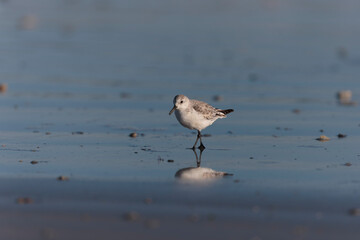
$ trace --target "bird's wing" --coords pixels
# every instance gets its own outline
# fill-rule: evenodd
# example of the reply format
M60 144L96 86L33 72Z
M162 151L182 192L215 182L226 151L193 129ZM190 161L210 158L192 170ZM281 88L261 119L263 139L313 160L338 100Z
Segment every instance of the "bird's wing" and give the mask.
M204 116L204 118L210 120L214 118L217 114L217 112L215 108L208 104L204 102L196 100L192 100L193 102L193 109Z

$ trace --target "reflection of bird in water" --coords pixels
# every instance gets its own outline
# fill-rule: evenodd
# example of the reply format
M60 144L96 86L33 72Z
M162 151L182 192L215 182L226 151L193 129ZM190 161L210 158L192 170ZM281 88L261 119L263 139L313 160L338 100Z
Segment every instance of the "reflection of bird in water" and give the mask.
M234 174L230 174L225 172L219 172L209 168L206 168L200 167L201 163L201 160L203 149L200 149L200 157L198 157L198 156L195 149L193 149L196 159L197 167L193 167L183 168L177 171L175 175L176 178L187 180L196 180L194 181L203 180L208 180L225 176L231 176Z
M195 143L192 148L194 149L199 139L200 139L200 144L199 149L205 149L205 147L202 143L201 135L200 131L213 124L217 119L221 118L225 118L227 114L233 112L233 109L222 110L213 107L207 103L189 98L183 95L178 95L173 99L174 106L169 113L170 116L175 110L176 117L182 126L191 129L196 129L198 133Z

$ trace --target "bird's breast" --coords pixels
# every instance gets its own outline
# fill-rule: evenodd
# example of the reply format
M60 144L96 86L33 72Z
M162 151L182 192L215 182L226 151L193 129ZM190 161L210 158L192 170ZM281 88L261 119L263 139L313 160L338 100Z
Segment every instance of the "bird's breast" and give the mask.
M176 110L175 113L177 119L182 126L186 127L186 128L199 130L199 131L207 127L213 123L215 121L211 121L207 119L206 119L200 114L195 111L188 111L182 110L184 111L178 110Z

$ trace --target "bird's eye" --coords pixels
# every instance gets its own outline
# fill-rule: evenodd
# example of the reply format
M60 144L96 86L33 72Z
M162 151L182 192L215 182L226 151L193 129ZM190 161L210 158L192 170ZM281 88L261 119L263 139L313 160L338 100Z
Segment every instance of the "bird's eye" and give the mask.
M182 103L183 103L183 101L179 102Z

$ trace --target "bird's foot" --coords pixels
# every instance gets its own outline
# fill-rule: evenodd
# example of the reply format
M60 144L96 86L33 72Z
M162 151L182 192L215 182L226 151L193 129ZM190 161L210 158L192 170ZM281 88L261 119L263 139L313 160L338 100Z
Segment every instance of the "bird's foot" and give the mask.
M205 146L201 143L199 147L197 148L201 150L199 151L203 151L205 148Z

